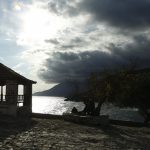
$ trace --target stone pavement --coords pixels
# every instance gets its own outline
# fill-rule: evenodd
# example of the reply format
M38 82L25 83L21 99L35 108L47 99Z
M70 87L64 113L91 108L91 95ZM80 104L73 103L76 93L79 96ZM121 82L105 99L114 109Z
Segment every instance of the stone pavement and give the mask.
M128 127L112 125L106 128L85 126L72 123L61 120L51 119L33 119L29 122L23 122L6 124L2 123L0 125L0 150L54 150L111 150L123 150L127 149L134 150L150 150L150 128L142 127Z

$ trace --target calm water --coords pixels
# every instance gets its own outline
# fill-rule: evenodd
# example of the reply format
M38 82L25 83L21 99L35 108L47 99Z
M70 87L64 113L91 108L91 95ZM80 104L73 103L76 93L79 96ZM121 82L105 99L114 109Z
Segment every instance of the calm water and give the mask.
M40 96L33 96L33 106L32 111L38 113L51 114L55 114L62 115L64 111L65 112L70 112L73 106L74 108L74 106L81 110L83 109L81 108L85 108L84 107L83 103L79 102L79 103L67 101L64 101L65 98L63 97L56 97Z
M85 105L81 102L76 102L64 101L65 98L61 97L57 97L39 96L33 96L33 106L32 111L35 113L52 114L62 115L65 112L71 112L71 111L74 106L79 110L83 110L84 106ZM103 105L101 112L101 114L109 115L111 117L109 118L124 120L141 121L142 123L143 119L142 116L138 113L136 109L120 109L111 105Z

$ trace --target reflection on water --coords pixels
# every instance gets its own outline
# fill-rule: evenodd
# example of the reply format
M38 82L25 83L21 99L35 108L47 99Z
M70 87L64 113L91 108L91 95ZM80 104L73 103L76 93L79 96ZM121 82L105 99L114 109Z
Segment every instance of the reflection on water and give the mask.
M83 110L84 106L85 105L81 102L76 102L64 101L65 98L61 97L57 97L39 96L33 96L33 104L32 111L35 113L52 114L62 115L65 112L71 112L72 108L75 107L79 110ZM108 115L111 117L109 118L124 120L141 121L142 123L143 119L139 114L136 109L120 109L117 107L112 106L107 104L108 105L103 105L101 112L101 114Z
M63 97L54 97L38 96L33 96L33 106L32 111L36 113L53 114L63 115L61 114L64 112L70 112L74 106L77 107L78 110L82 110L84 108L84 104L81 102L75 103L77 102L64 101L65 98Z

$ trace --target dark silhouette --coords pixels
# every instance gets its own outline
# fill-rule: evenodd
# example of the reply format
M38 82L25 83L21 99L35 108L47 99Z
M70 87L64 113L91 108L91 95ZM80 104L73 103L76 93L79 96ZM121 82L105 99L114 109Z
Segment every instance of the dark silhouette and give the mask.
M71 112L72 113L77 114L78 112L77 108L75 107L74 106Z
M13 116L22 115L26 116L28 113L28 117L32 112L32 84L34 84L37 82L28 79L22 76L4 65L0 63L0 85L1 89L0 94L1 92L0 99L0 112L1 114ZM18 85L23 85L24 87L24 94L22 95L18 95ZM4 92L3 87L5 86L6 88L6 94L4 94ZM20 107L19 103L20 104L21 102L22 106Z
M83 114L88 115L94 115L95 108L95 104L93 100L91 99L87 100L84 100L85 107L83 111L82 112Z

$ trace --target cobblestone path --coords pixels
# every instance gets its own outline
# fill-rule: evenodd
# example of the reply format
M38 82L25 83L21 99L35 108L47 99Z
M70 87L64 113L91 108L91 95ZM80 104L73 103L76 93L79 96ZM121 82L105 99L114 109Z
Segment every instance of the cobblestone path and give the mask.
M57 150L118 150L124 150L128 149L133 150L150 150L150 128L142 127L128 127L112 125L106 128L90 127L63 121L64 120L44 119L32 119L31 123L27 122L23 122L18 124L10 124L4 125L2 122L0 125L0 150Z

